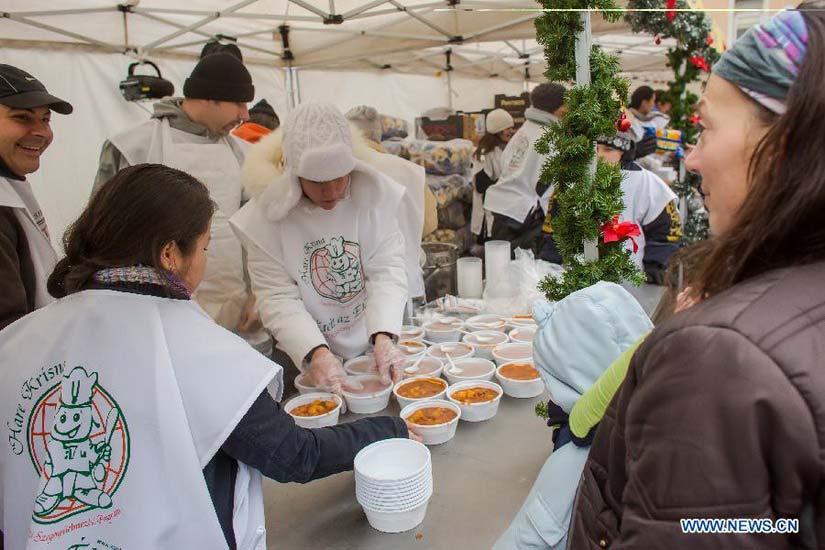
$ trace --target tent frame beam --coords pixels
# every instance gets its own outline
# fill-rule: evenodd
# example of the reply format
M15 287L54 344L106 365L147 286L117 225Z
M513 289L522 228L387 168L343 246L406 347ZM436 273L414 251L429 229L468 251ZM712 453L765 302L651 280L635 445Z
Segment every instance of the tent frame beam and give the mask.
M225 18L288 21L313 22L317 22L318 18L314 16L286 15L255 13L230 13L220 16ZM180 15L195 15L204 16L214 14L214 12L199 10L184 10L164 8L148 8L134 7L129 11L140 14L157 14Z
M452 38L454 35L432 22L428 20L414 10L406 7L401 4L396 0L390 0L390 3L410 17L416 20L448 38Z
M241 0L241 1L221 11L216 12L197 21L172 33L155 40L141 47L142 50L150 50L155 48L160 45L189 32L199 29L205 25L221 17L227 13L232 13L258 1L259 0Z
M119 53L126 53L123 48L117 45L98 40L95 38L59 28L23 17L16 14L3 12L1 15L6 18L19 23L51 32L60 35L72 38L85 43L95 45L109 51L113 51Z

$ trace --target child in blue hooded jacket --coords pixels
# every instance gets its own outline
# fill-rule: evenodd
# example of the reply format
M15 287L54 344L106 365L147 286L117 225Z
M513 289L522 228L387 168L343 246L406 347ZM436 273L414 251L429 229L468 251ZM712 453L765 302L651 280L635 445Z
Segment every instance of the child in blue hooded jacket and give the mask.
M607 282L601 282L574 293L554 304L539 300L533 305L533 314L538 326L534 341L534 361L551 395L549 424L556 427L553 434L554 450L543 466L524 504L509 527L494 546L495 550L531 550L544 549L563 550L567 542L567 535L578 484L589 450L589 437L578 437L570 428L567 417L583 393L589 389L611 364L622 358L629 360L635 347L652 328L652 323L635 298L619 285Z

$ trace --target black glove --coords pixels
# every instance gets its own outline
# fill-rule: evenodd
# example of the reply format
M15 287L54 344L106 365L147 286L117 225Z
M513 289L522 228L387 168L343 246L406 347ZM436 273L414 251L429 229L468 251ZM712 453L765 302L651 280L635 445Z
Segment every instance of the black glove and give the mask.
M643 138L638 142L636 143L634 160L645 157L655 152L657 138L649 134L645 134Z

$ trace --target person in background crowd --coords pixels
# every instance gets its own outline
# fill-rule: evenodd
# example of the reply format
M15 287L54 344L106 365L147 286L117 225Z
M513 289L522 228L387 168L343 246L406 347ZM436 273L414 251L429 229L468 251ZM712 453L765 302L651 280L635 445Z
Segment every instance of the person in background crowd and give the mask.
M670 122L670 117L664 112L655 109L656 103L656 94L652 87L646 86L640 86L632 93L629 105L627 110L631 124L631 129L634 141L641 141L644 136L645 128L662 129L666 128Z
M667 91L662 89L656 89L655 92L655 99L656 97L654 108L653 110L669 116L672 108L672 101L669 96Z
M291 111L280 131L252 147L244 168L245 185L252 198L230 221L248 251L248 267L263 323L298 368L307 373L312 386L337 393L349 382L339 357L349 359L363 354L372 345L378 371L386 383L399 379L406 359L396 345L408 296L404 235L399 227L398 213L406 192L403 186L354 157L352 133L345 117L330 103L307 103ZM282 139L282 145L274 149L272 141Z
M228 220L241 206L245 199L241 179L241 167L248 144L229 133L249 116L246 104L254 98L254 89L250 74L236 56L220 52L206 55L200 60L185 83L183 98L171 98L156 102L152 119L112 137L104 143L93 193L123 167L148 162L157 163L180 169L194 176L206 185L218 207L212 227L213 237L209 252L209 268L194 298L216 322L227 329L244 333L253 333L261 327L244 271L242 246L228 225Z
M644 271L648 283L663 285L665 271L671 256L679 249L681 238L681 220L679 215L676 194L658 176L626 158L633 155L634 145L631 132L622 132L611 138L597 140L597 155L608 163L620 165L623 177L621 185L623 196L624 208L619 218L619 222L631 222L639 226L640 235L626 241L625 245L638 268ZM545 238L539 258L555 263L561 263L561 257L557 249L551 233L545 233Z
M0 68L0 329L52 301L46 290L46 279L57 261L56 253L51 243L47 223L26 176L37 171L40 166L40 158L52 142L53 136L50 121L52 111L66 115L74 110L70 104L48 93L43 84L28 73L14 66L2 64Z
M508 112L502 109L495 109L486 114L485 125L486 133L481 139L473 155L474 186L471 219L471 231L477 238L478 244L482 244L489 236L493 220L493 215L484 209L484 200L487 189L496 183L502 171L501 161L503 152L507 144L516 132L514 120Z
M567 110L564 100L565 88L559 83L545 83L536 87L531 94L531 107L526 110L524 123L509 141L502 154L501 163L501 173L497 182L488 188L483 207L493 214L492 239L510 241L513 248L524 248L534 250L540 246L542 225L554 187L551 182L538 181L546 157L535 151L535 143L542 136L546 126L557 121Z
M233 135L250 143L256 143L262 138L274 131L280 126L280 120L272 107L265 99L262 99L249 110L249 118L233 131Z
M231 42L227 43L223 43L217 40L211 40L205 44L201 50L200 59L202 59L208 55L219 53L229 54L235 57L243 63L243 56L241 51L237 44Z
M77 541L116 541L121 548L182 549L254 549L267 547L261 474L278 481L302 483L351 469L356 452L373 441L410 435L402 418L376 417L322 429L301 429L264 388L273 380L280 393L281 369L230 332L216 325L190 298L208 267L207 257L214 206L207 188L192 176L162 165L143 164L125 168L99 190L64 238L67 255L57 265L47 284L56 301L0 333L0 399L4 404L20 402L20 385L37 378L40 382L31 385L31 402L57 406L45 425L49 442L33 436L20 446L3 445L0 452L0 524L11 548L78 548ZM112 514L107 522L80 521L65 509ZM46 520L57 538L31 538Z
M716 63L698 107L704 129L686 167L701 175L712 237L695 248L677 305L682 310L655 328L633 356L625 380L599 424L584 471L569 534L571 548L747 548L751 549L822 548L825 541L825 374L819 352L825 330L825 228L821 220L825 202L825 95L825 18L820 3L803 4L796 10L786 10L747 31ZM799 519L798 532L689 534L682 531L682 518L720 518Z
M398 222L405 239L405 255L409 294L410 298L419 298L424 301L425 290L422 270L419 261L422 237L436 228L424 227L427 223L427 218L434 218L437 226L436 200L426 182L426 175L423 167L400 157L387 153L380 143L382 131L381 117L375 108L361 104L344 114L353 129L353 150L355 158L364 162L403 186L406 192L399 208Z

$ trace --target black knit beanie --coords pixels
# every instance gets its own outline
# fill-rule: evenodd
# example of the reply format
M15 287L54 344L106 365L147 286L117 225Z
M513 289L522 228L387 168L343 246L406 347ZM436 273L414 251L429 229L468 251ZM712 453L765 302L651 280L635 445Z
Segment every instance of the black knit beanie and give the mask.
M273 117L277 117L273 107L265 99L261 99L260 101L256 103L253 107L249 109L249 114L258 113Z
M205 57L201 59L185 82L183 92L185 98L245 103L251 101L254 97L254 88L250 74L243 64L233 55L226 53L216 53Z
M562 85L551 82L541 84L533 90L530 97L531 101L531 106L535 108L552 114L564 104L564 95L567 91Z

